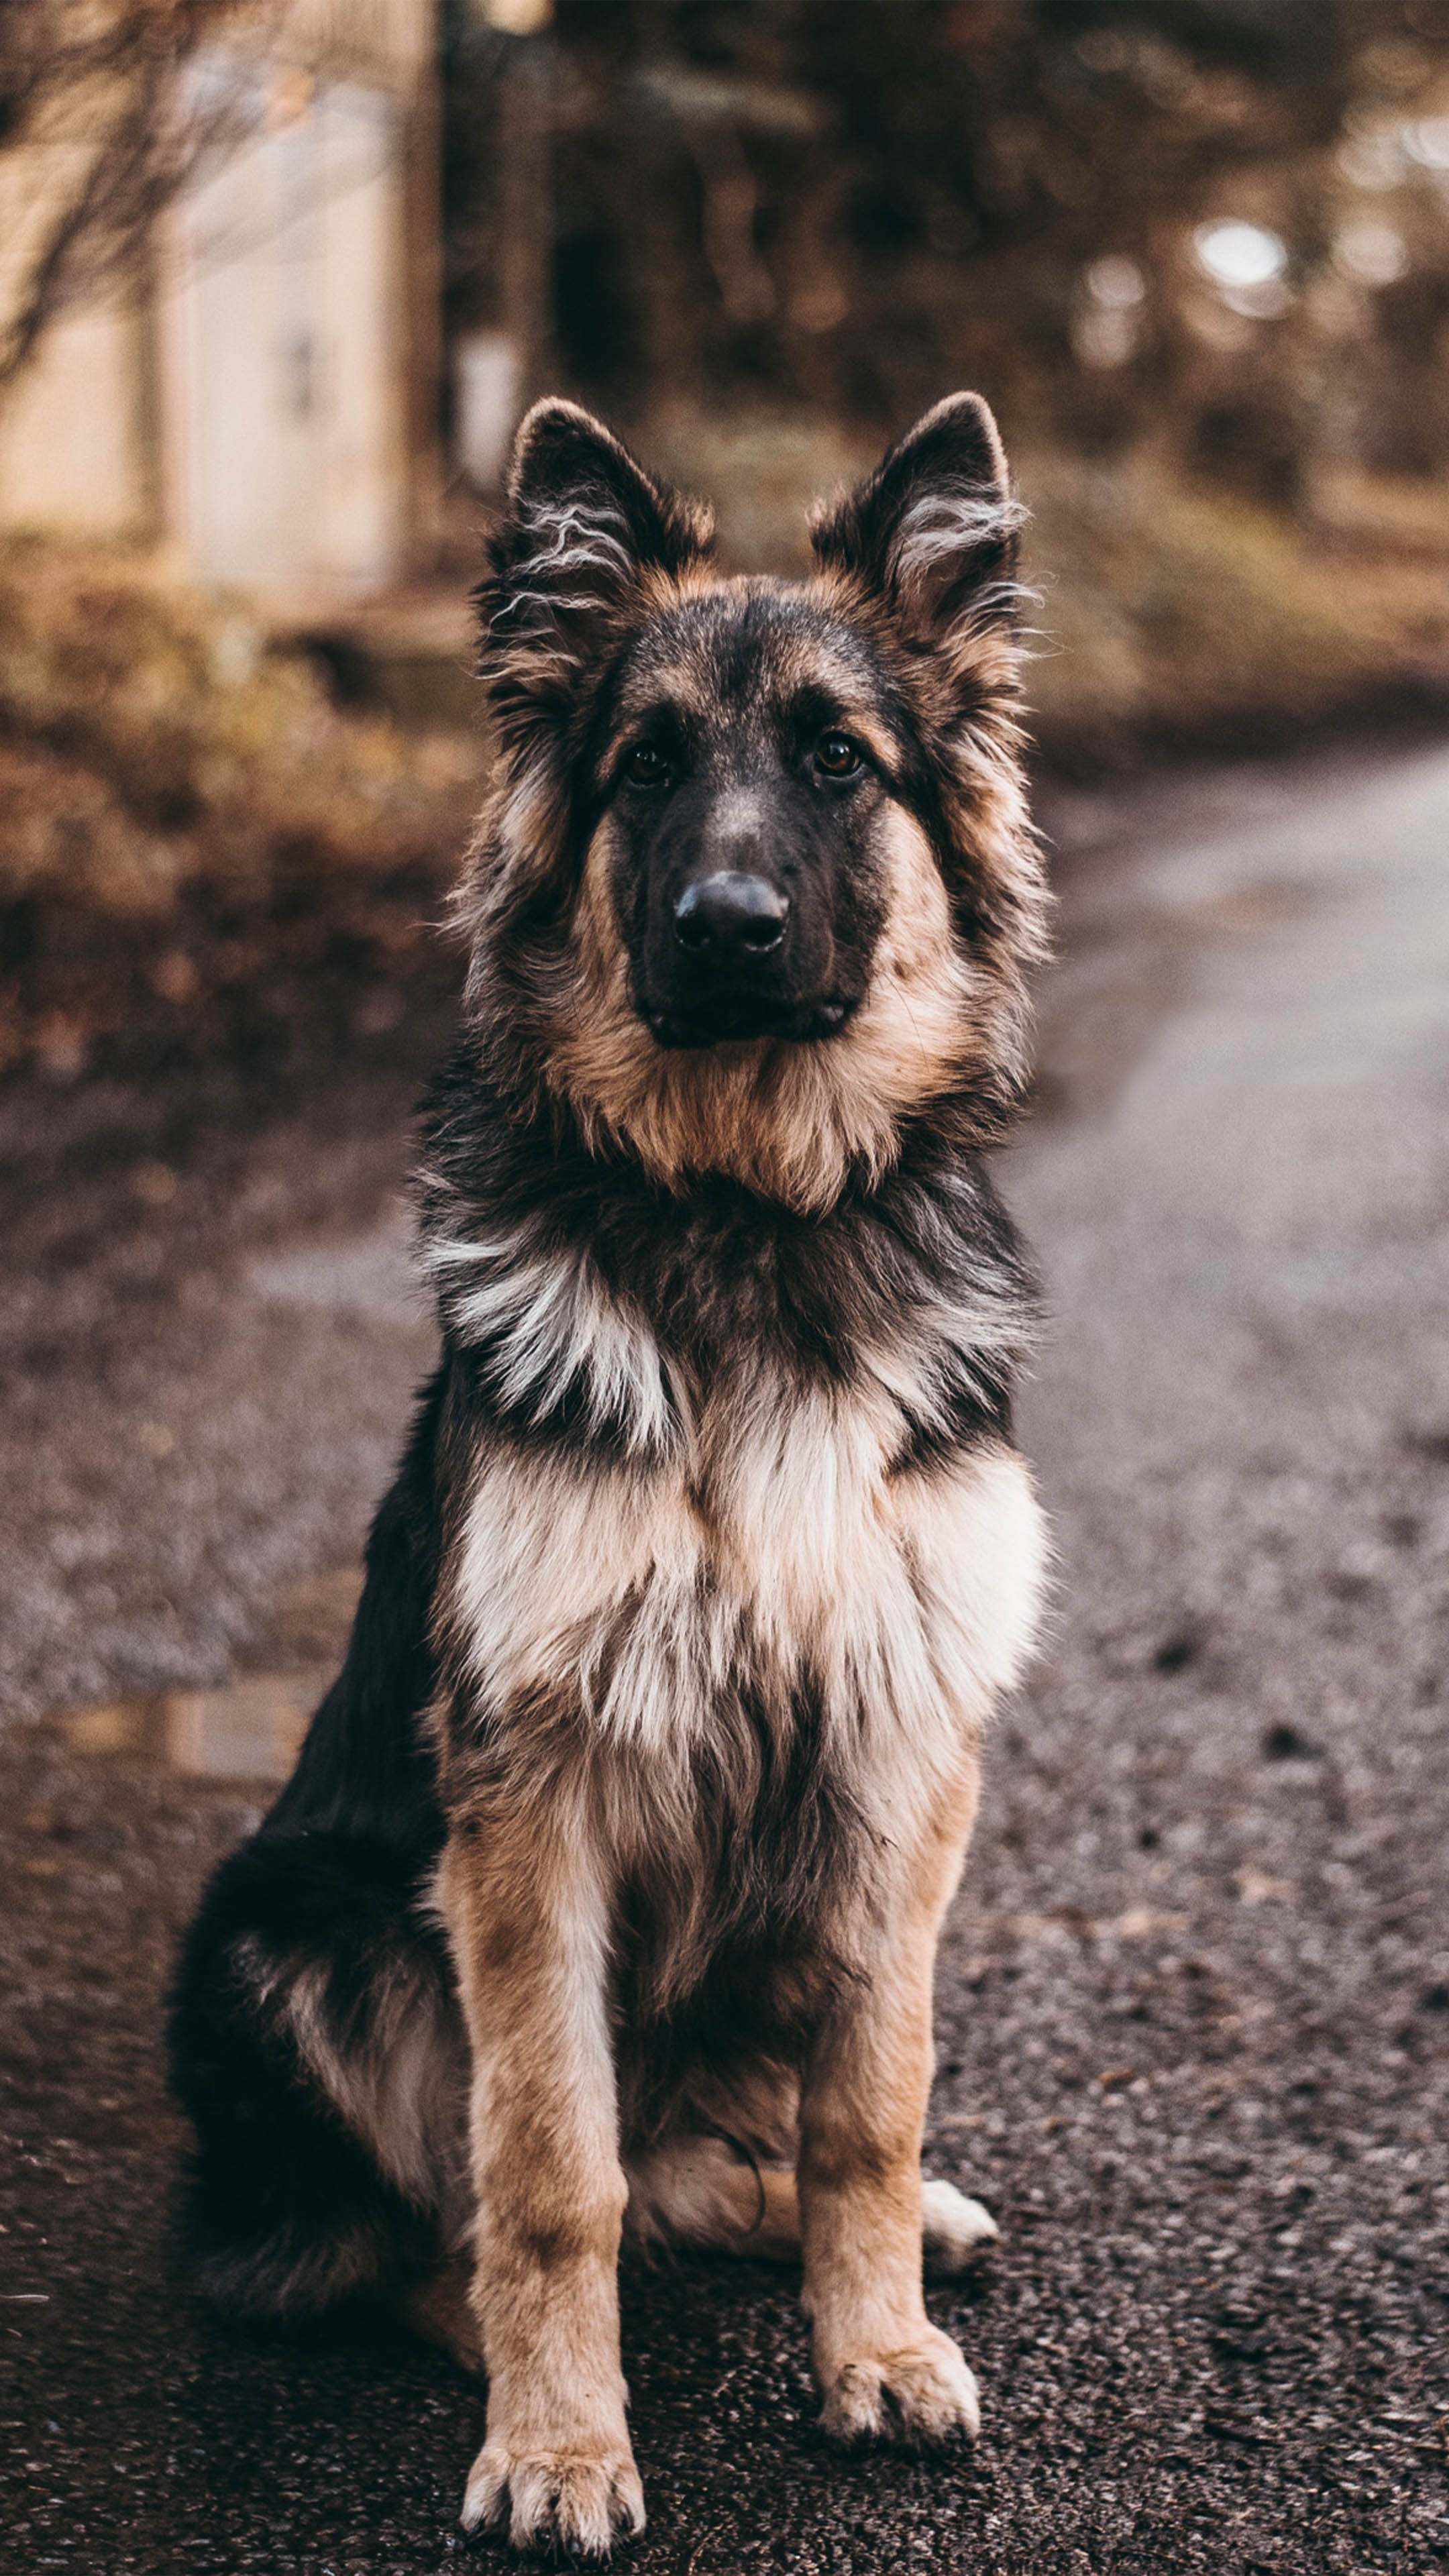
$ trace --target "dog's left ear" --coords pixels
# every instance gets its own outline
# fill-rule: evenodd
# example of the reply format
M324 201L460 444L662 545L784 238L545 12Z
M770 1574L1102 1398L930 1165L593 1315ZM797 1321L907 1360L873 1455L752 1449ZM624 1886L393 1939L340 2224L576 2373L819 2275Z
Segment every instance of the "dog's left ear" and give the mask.
M573 403L553 398L534 405L517 434L502 519L491 543L491 571L478 593L481 667L506 730L525 734L540 722L565 723L587 696L587 683L626 634L650 574L674 576L706 551L712 534L708 516L650 477L603 424Z
M937 404L889 451L878 468L842 502L821 505L812 522L812 543L822 569L844 574L884 603L907 643L920 651L938 647L963 629L975 633L1009 624L1014 614L1018 531L1025 514L1012 495L1004 450L991 412L980 396L963 391Z

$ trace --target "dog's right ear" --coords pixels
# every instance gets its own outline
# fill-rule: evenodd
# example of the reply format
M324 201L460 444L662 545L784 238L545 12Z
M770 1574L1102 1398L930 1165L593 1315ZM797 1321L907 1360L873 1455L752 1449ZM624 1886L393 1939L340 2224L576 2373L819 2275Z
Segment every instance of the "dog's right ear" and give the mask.
M490 573L476 595L481 617L480 664L504 732L519 740L544 722L563 726L580 711L591 678L623 640L653 576L674 577L707 552L713 532L709 515L652 479L602 423L572 403L553 398L536 404L519 427L501 523L492 540Z

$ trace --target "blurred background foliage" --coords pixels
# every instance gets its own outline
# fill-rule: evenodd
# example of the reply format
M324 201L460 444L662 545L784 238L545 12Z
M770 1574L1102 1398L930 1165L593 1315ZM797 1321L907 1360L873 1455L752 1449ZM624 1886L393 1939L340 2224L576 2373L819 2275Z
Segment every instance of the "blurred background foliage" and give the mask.
M539 318L560 372L595 399L643 417L658 407L769 397L887 432L959 379L985 383L1015 433L1101 452L1168 430L1182 460L1284 498L1318 457L1351 453L1392 473L1436 471L1449 451L1449 224L1449 9L1439 0L789 0L559 0L549 57L551 311ZM447 297L452 326L496 314L516 45L465 0L445 0ZM1215 277L1194 252L1197 229L1218 217L1271 232L1282 261L1264 277Z
M484 783L486 747L466 729L401 724L380 708L339 707L324 665L275 636L246 601L213 598L127 552L13 539L0 553L0 1067L31 1062L67 1081L98 1060L144 1065L223 1044L284 1068L298 1050L354 1037L386 1041L413 999L449 988L454 962L432 934Z
M1441 691L1449 677L1449 6L1430 0L886 0L559 0L551 50L547 324L529 365L625 418L648 451L721 498L732 555L748 565L803 559L801 509L812 488L863 470L884 439L953 384L981 386L998 410L1035 523L1029 556L1042 590L1042 654L1030 682L1043 748L1055 761L1088 766L1161 742L1274 739L1310 720ZM461 0L449 0L445 23L447 305L452 333L506 320L507 271L490 252L509 216L499 119L515 112L518 47Z
M0 550L0 892L5 908L0 1059L73 1070L99 1056L209 1042L220 1025L273 1047L330 991L352 1030L384 1032L413 981L447 983L432 930L488 756L468 702L463 602L497 484L500 419L551 386L607 411L656 465L719 502L726 560L745 567L801 565L807 500L868 467L887 438L951 386L977 385L998 409L1031 518L1028 567L1039 594L1027 687L1042 764L1078 776L1169 750L1242 748L1449 701L1449 0L553 0L443 0L437 27L441 498L396 604L301 632L241 598L205 595L154 552L13 535ZM469 423L466 387L486 380L497 419ZM416 648L420 602L451 602L424 650Z

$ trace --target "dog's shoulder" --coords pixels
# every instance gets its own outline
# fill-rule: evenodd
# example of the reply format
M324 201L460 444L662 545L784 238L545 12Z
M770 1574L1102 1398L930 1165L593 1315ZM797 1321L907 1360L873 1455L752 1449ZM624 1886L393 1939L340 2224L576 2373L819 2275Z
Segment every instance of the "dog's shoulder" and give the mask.
M1035 1330L1038 1291L1028 1257L979 1157L953 1133L948 1112L923 1121L886 1179L846 1191L825 1215L800 1214L722 1176L705 1176L680 1193L660 1187L625 1156L602 1157L545 1120L522 1121L460 1065L434 1095L421 1177L422 1239L446 1341L463 1360L479 1413L516 1437L586 1446L597 1456L661 1462L680 1454L710 1397L730 1408L764 1379L785 1411L843 1414L851 1391L898 1414L897 1469L986 1438L1009 1438L1012 1383Z

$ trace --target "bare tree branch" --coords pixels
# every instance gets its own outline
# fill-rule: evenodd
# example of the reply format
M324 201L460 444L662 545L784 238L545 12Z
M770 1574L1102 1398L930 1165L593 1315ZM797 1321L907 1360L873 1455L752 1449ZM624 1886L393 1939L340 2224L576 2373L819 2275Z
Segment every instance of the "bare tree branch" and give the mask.
M12 390L56 315L143 270L155 220L208 156L237 131L236 100L204 103L187 76L201 47L249 15L235 0L0 0L0 176L9 180L12 210L25 194L31 201L0 285L0 401Z

